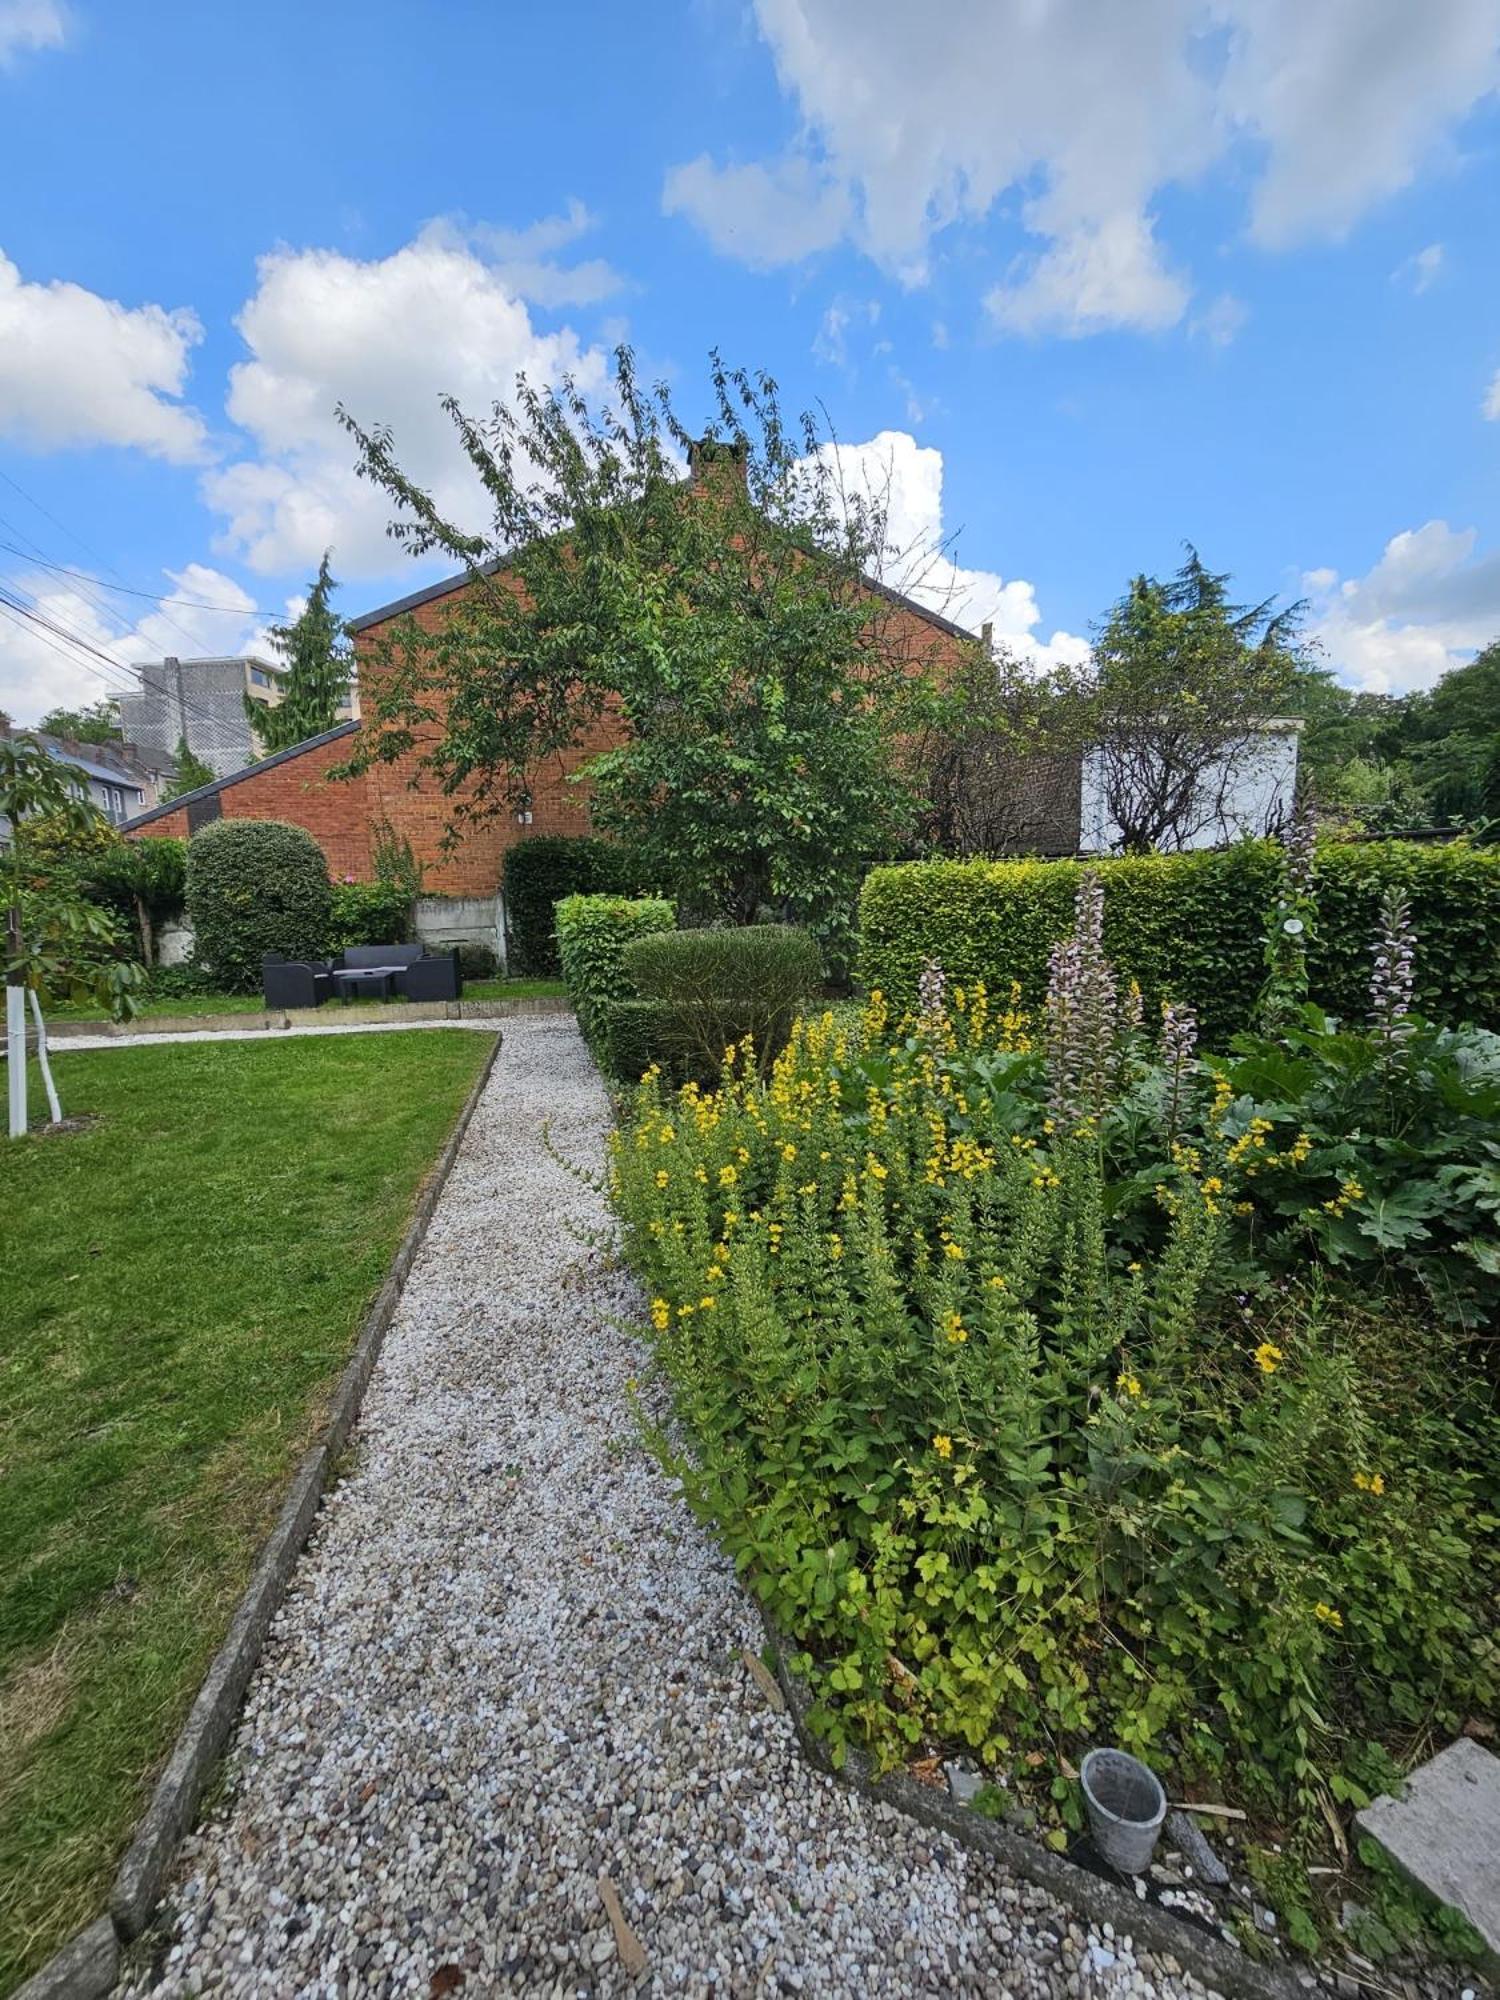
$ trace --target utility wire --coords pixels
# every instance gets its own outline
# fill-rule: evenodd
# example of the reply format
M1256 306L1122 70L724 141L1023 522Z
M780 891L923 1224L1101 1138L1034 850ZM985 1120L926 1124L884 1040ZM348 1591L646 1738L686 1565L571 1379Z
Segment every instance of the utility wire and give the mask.
M50 561L42 555L0 540L0 548L53 573L96 585L104 590L181 608L196 608L232 614L281 618L285 615L257 605L229 605L173 594L153 593L123 584L112 584L92 574Z

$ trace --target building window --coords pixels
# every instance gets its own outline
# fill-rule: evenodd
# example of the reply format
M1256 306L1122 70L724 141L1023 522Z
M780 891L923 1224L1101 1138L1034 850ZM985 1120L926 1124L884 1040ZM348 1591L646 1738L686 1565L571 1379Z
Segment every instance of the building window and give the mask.
M263 688L270 688L272 684L271 676L262 669L252 666L249 670L249 677L252 685Z
M124 793L120 788L110 785L105 787L107 816L115 823L120 823L126 816L126 807Z

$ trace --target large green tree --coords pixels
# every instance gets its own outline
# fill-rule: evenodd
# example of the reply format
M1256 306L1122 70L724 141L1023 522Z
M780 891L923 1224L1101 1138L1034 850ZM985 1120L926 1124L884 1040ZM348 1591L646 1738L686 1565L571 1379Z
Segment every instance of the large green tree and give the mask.
M1084 702L1089 716L1091 772L1115 846L1127 853L1179 847L1208 836L1230 837L1237 800L1267 758L1266 741L1255 726L1285 715L1305 658L1297 636L1301 606L1237 605L1230 600L1227 575L1210 571L1190 546L1183 566L1170 578L1137 577L1095 635L1091 663L1061 676L1073 700Z
M623 724L620 743L586 761L596 826L632 843L648 873L700 911L748 923L766 910L830 928L850 905L863 866L902 836L914 802L893 750L925 687L904 622L866 580L889 552L879 505L841 488L838 456L811 417L788 426L770 379L711 364L713 426L705 440L688 433L664 388L643 390L625 349L618 351L611 393L595 407L571 382L542 392L521 381L514 401L478 419L447 403L463 450L487 495L491 520L480 533L456 527L401 469L390 433L343 418L360 446L360 468L396 505L392 536L417 557L439 552L470 570L472 585L437 631L406 621L364 673L362 761L418 756L452 799L452 829L525 808L539 778L608 716Z
M330 572L330 554L325 551L301 613L292 624L272 628L271 637L282 662L281 700L274 706L245 697L245 711L266 754L292 747L333 727L352 682L352 651L345 624L332 609L331 600L337 585Z
M122 735L117 704L113 698L107 697L80 709L54 708L42 717L37 726L42 733L80 742L103 744L122 742Z

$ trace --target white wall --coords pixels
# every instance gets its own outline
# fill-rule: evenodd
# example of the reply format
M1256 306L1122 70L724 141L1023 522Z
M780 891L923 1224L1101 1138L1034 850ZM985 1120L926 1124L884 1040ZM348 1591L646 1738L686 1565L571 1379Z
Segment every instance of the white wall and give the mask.
M1227 754L1226 758L1206 767L1202 789L1205 801L1215 799L1223 782L1225 762L1231 766L1231 782L1221 815L1177 843L1183 848L1205 848L1225 845L1246 837L1259 837L1289 818L1295 794L1299 734L1295 727L1275 726L1256 731ZM1091 855L1118 851L1120 830L1106 810L1102 794L1102 752L1095 748L1084 755L1082 773L1080 851Z

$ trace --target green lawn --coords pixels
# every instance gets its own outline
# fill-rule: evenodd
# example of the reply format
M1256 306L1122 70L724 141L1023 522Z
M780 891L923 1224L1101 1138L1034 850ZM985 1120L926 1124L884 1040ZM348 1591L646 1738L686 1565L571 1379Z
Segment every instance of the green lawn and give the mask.
M98 1114L90 1130L0 1143L0 1799L0 1993L102 1908L113 1867L225 1625L296 1460L313 1436L362 1314L381 1283L415 1197L491 1044L488 1035L461 1030L54 1053L65 1111Z
M188 996L147 998L140 1004L138 1012L145 1017L183 1017L228 1013L263 1013L265 1000L258 994L202 993ZM536 979L496 979L464 983L465 999L508 999L566 995L566 988L562 980ZM49 1020L63 1021L106 1020L108 1011L95 1003L57 1003L45 1009Z

